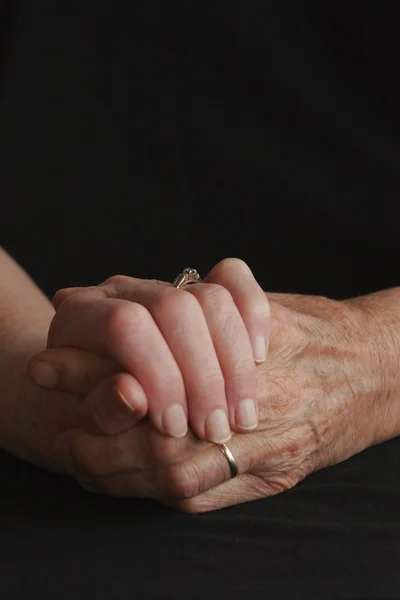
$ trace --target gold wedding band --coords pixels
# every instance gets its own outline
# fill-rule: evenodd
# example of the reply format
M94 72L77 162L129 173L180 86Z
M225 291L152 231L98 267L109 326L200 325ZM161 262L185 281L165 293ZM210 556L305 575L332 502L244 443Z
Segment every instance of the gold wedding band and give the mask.
M185 268L182 273L179 274L173 281L172 285L177 288L181 288L188 284L197 283L202 282L202 280L196 269L190 268Z
M217 445L226 458L228 462L230 470L231 476L231 478L235 478L238 474L238 467L233 455L229 448L227 447L225 443L219 443Z

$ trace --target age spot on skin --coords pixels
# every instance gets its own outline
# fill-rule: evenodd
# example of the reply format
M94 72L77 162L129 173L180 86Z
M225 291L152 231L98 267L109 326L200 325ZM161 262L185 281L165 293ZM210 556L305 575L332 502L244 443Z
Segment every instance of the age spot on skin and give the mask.
M300 453L300 450L298 445L299 444L293 443L289 445L288 449L288 453L293 457L298 457Z

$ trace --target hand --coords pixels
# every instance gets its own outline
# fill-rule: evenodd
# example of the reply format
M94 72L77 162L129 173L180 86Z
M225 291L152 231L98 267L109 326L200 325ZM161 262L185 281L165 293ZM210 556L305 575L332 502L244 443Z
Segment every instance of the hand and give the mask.
M244 261L228 258L217 265L200 284L191 285L179 290L164 282L142 280L121 276L112 277L99 286L61 290L55 295L54 304L57 311L50 328L48 350L34 357L30 369L33 380L40 383L35 377L35 362L45 361L56 367L59 379L52 389L76 394L86 399L84 403L85 420L89 412L93 412L106 433L115 433L109 416L124 406L131 408L132 418L125 418L126 427L130 427L147 413L155 426L161 433L177 437L186 436L189 424L200 439L216 442L227 441L233 432L251 430L257 426L256 377L256 364L265 360L269 331L269 305L264 293Z
M322 298L290 295L268 294L271 310L271 333L268 360L257 369L257 397L260 408L259 426L250 433L234 435L228 444L239 466L239 476L231 480L227 462L217 446L197 440L190 431L182 440L161 435L146 419L132 429L113 436L95 435L73 428L64 436L74 457L75 477L88 489L110 495L152 497L186 512L203 512L272 495L287 490L313 471L341 461L371 445L395 436L394 423L399 423L399 409L392 396L399 393L392 386L392 378L397 375L397 350L392 346L391 319L378 300L379 294L346 302L338 302Z

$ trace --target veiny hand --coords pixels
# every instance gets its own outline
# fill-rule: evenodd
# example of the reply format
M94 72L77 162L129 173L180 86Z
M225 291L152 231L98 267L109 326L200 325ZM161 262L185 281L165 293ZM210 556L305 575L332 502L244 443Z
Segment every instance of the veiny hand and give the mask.
M393 318L380 301L381 293L339 303L325 298L275 294L268 294L271 311L271 329L268 359L257 368L257 397L259 405L259 422L256 429L248 433L234 435L228 444L239 466L239 476L231 480L227 461L217 446L199 440L189 431L185 438L175 439L161 434L146 419L133 428L114 435L105 435L96 422L92 433L71 427L63 436L73 458L74 475L83 486L95 492L119 496L150 497L187 512L203 512L272 495L287 490L313 471L341 461L371 445L395 436L393 423L399 423L400 409L393 398L399 391L392 382L398 380L399 352L391 332Z
M47 351L35 356L30 371L34 382L38 360L51 362L58 372L57 383L51 388L85 397L82 416L87 423L89 414L94 415L108 434L120 427L122 419L128 429L147 414L159 432L176 437L186 436L189 424L200 439L216 442L224 442L231 438L231 431L249 431L257 426L258 409L256 399L256 364L265 360L269 334L269 303L246 263L237 259L226 259L215 266L202 283L190 285L178 290L168 283L115 276L96 287L60 289L53 301L57 312L51 324ZM122 417L116 421L117 412Z

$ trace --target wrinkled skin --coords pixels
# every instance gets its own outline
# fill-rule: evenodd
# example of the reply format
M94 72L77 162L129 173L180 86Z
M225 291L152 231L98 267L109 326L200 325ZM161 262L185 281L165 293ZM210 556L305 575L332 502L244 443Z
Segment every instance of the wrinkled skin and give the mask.
M398 351L390 332L396 319L380 304L379 294L342 302L319 297L267 293L270 309L270 334L267 360L256 366L256 383L259 418L257 427L253 431L235 432L227 444L235 457L239 470L238 478L231 479L227 461L216 444L199 439L191 429L181 438L170 437L157 430L143 411L134 416L127 413L114 423L114 431L105 431L104 424L94 418L89 389L72 403L67 415L60 419L56 437L48 442L45 450L37 451L32 444L31 460L43 466L71 474L88 490L109 495L151 497L185 512L204 512L273 495L291 488L313 471L340 462L366 448L396 435L391 423L399 421L400 411L393 399L393 382L398 364ZM113 402L119 402L114 391L127 385L126 374L116 362L104 357L95 357L85 350L80 353L80 368L89 370L80 380L94 384L89 371L93 369L97 386L104 386ZM36 357L52 361L63 374L63 387L73 366L72 353L80 349L51 347ZM23 393L29 413L40 401L40 389L27 381ZM53 410L48 418L57 420L57 410ZM51 457L46 466L46 454ZM111 421L114 412L109 410Z

